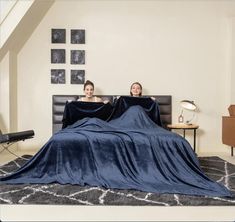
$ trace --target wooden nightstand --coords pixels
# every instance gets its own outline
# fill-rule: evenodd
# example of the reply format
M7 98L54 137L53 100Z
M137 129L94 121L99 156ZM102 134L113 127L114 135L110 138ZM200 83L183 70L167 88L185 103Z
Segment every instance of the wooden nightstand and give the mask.
M194 132L194 144L193 149L195 153L196 151L196 131L199 127L198 125L194 124L187 124L180 123L176 124L168 124L167 126L170 130L175 129L179 129L183 130L183 135L185 139L185 131L188 130L193 130Z

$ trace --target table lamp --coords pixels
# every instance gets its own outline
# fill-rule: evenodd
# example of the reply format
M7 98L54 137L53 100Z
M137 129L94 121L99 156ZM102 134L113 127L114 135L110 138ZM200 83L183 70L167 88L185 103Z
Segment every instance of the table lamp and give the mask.
M184 123L189 124L191 124L191 121L194 119L195 115L195 111L197 108L197 107L194 102L195 101L186 100L182 100L180 103L180 104L182 108L182 110L180 116L178 117L178 121L179 123L183 123L184 121L183 113L184 109L188 110L193 111L193 115L191 119L188 120Z

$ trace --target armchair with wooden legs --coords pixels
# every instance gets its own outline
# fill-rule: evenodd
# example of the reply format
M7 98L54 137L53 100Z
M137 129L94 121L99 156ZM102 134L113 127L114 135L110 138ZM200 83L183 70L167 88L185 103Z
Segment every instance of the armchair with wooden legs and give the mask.
M231 156L233 156L233 149L235 146L235 105L230 105L228 109L229 111L230 116L223 116L222 119L222 140L223 144L225 144L231 147Z

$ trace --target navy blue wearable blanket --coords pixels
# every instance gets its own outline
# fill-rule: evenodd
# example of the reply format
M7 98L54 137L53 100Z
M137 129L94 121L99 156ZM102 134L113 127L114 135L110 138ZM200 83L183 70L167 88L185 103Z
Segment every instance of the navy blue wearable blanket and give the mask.
M114 101L114 108L112 113L108 120L113 119L120 117L130 106L139 105L143 108L146 113L150 118L153 121L159 126L163 126L162 125L160 117L160 112L158 104L149 97L137 97L125 96L121 96L120 98Z
M194 195L221 196L231 196L229 190L220 184L209 179L201 170L196 156L188 142L180 136L164 129L155 124L149 117L142 106L136 105L130 107L117 118L113 119L108 122L97 118L84 118L71 125L55 134L40 150L36 155L29 160L26 164L13 174L0 179L1 183L15 184L26 183L51 183L88 185L122 189L134 189L142 191L157 193L174 193Z
M63 124L62 128L66 128L68 125L72 125L74 123L78 120L80 120L86 117L96 117L103 120L107 120L110 116L113 110L113 106L109 103L105 104L103 103L85 102L77 101L73 101L71 102L67 102L64 111L62 120Z
M103 103L83 102L77 101L67 102L64 111L62 120L63 124L62 128L66 128L69 125L71 125L77 121L82 119L86 117L95 117L104 120L109 120L117 118L123 114L129 107L134 105L138 105L142 106L147 114L157 125L162 126L160 115L159 107L157 103L150 98L125 96L121 96L119 99L115 100L113 106L109 103L105 104Z

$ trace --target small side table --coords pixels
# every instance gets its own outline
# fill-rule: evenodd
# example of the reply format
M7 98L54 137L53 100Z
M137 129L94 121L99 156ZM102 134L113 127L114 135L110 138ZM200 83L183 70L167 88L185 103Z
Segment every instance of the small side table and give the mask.
M188 130L193 130L194 132L194 144L193 149L195 153L196 151L196 131L199 127L198 125L194 124L187 124L180 123L176 124L168 124L167 126L170 130L175 129L179 129L183 130L183 136L185 139L185 131Z

